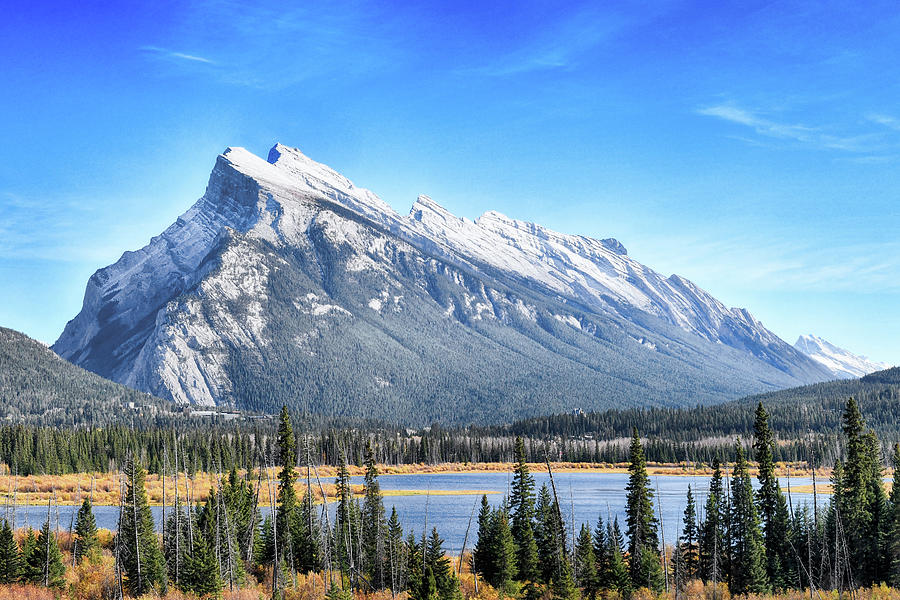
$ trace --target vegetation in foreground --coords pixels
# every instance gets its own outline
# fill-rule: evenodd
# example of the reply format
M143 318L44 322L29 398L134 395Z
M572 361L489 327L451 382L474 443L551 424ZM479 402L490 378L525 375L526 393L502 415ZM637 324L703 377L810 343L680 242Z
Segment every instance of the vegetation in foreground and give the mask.
M516 464L510 494L499 506L492 506L485 495L458 562L447 556L436 527L421 535L405 530L396 513L385 514L373 447L367 447L362 498L354 498L346 464L339 465L334 483L337 506L333 517L314 501L307 444L299 450L287 411L282 412L273 453L264 472L278 468L277 480L256 486L233 471L214 485L203 501L176 491L161 536L154 529L142 465L132 458L125 460L121 478L118 533L97 532L89 499L84 500L71 534L51 529L51 508L40 531L18 531L7 521L0 530L0 585L0 596L94 598L152 597L315 598L342 600L355 597L443 600L514 598L556 600L611 598L713 598L812 597L900 598L893 586L900 586L900 484L888 496L883 487L879 439L865 424L855 400L846 404L842 426L846 460L836 464L832 479L834 493L827 508L792 510L778 486L773 455L776 444L763 405L757 407L751 453L758 464L759 489L753 489L743 445L735 444L730 478L717 463L705 506L697 506L689 489L682 531L677 540L664 540L657 516L659 507L650 483L643 443L635 429L631 440L625 523L598 515L595 525L565 523L553 480L536 491L522 438L515 445ZM268 505L273 516L262 520L260 506ZM298 479L310 481L302 494L297 494ZM900 462L900 447L894 447L894 462ZM176 478L185 477L176 463Z

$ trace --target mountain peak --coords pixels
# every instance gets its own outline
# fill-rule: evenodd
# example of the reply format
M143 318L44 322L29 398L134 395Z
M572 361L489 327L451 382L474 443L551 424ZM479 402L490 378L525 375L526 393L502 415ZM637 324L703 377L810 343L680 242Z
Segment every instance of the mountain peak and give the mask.
M867 356L856 355L814 334L807 334L799 336L793 347L827 367L838 378L858 378L873 372L889 368L889 364L870 360Z

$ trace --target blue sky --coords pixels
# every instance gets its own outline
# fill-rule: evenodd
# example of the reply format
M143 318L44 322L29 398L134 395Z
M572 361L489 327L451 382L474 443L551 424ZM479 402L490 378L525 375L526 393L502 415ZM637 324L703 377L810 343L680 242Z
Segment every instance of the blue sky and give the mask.
M201 195L217 153L233 144L263 155L278 140L338 169L403 212L424 192L457 214L473 218L490 209L567 232L620 239L633 257L661 272L685 275L730 305L746 307L786 341L811 331L855 352L900 365L900 76L900 15L894 2L551 2L404 2L252 3L212 0L204 2L22 3L0 21L0 323L51 343L78 309L90 274L160 232Z

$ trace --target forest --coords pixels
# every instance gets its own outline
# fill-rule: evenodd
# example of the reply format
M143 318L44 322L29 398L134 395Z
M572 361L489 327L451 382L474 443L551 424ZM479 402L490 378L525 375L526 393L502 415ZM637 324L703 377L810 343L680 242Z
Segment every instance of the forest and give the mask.
M833 466L833 494L826 505L793 507L782 492L775 473L777 440L762 402L756 406L750 446L734 444L727 466L714 459L710 490L700 506L689 487L681 532L676 540L664 540L658 517L659 505L648 475L645 443L634 428L628 446L625 522L599 514L592 523L566 523L551 472L550 485L535 489L524 438L514 439L512 481L508 495L494 506L483 495L479 514L471 519L460 557L447 557L440 534L440 514L420 532L405 529L396 512L386 513L379 483L378 449L370 439L363 452L365 475L362 491L352 490L346 458L340 458L335 481L335 511L327 511L313 491L323 485L313 464L311 437L295 433L290 414L283 408L266 454L259 452L260 467L241 474L234 468L218 479L201 502L181 483L191 475L176 442L164 450L164 469L174 478L160 532L155 526L145 485L147 448L122 444L117 532L97 530L90 497L86 495L70 533L53 526L49 502L47 517L39 531L18 529L7 515L0 532L0 597L39 597L42 589L51 597L92 598L158 597L311 598L393 597L414 600L453 600L513 597L527 599L668 598L786 595L894 597L892 586L900 586L900 468L888 493L883 483L882 443L866 422L856 400L848 400L841 419L842 458ZM893 446L892 466L900 466L900 445ZM756 467L757 488L750 478L751 460Z

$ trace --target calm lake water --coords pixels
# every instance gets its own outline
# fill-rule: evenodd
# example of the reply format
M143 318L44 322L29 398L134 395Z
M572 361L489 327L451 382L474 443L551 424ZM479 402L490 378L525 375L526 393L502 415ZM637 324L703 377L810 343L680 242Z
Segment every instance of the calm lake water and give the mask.
M428 530L435 526L445 541L445 550L459 554L474 505L480 502L481 494L467 493L473 491L488 492L489 502L496 507L508 492L512 477L505 473L448 473L423 475L383 475L378 479L383 490L412 490L444 492L440 494L385 497L384 502L388 515L395 506L406 531L411 529L420 535L425 525L426 509ZM598 517L617 516L624 532L625 487L628 477L627 473L554 473L557 492L570 535L573 521L578 529L582 523L589 523L593 530ZM651 480L661 512L666 544L672 544L680 531L688 484L692 487L699 512L703 509L710 479L704 476L652 476ZM47 517L47 506L20 507L16 508L16 526L39 527ZM99 528L115 529L118 516L118 507L98 506L93 509ZM58 510L60 529L68 529L78 507L60 506ZM812 506L812 494L791 493L795 507L806 503ZM466 548L471 549L476 539L477 523L477 507L476 511ZM810 478L794 477L790 479L792 488L813 483ZM547 474L535 473L536 488L550 481ZM162 511L161 507L153 507L153 513L159 527ZM51 523L55 526L58 512L55 506L51 513ZM828 496L819 493L819 505L823 506ZM329 504L329 514L333 520L334 504ZM362 477L353 477L353 483L362 483ZM787 480L782 479L782 488L786 490ZM446 495L448 491L458 493Z

